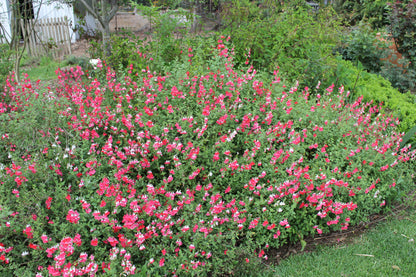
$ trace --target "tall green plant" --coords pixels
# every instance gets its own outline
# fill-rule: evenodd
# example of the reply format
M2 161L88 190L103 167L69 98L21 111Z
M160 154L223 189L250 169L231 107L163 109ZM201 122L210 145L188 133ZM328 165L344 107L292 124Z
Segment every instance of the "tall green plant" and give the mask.
M315 83L327 79L332 73L335 67L335 61L331 51L338 40L339 34L339 22L336 15L331 7L323 8L317 13L313 11L307 6L286 6L280 10L276 8L270 16L265 16L261 13L261 9L248 4L246 9L240 8L242 14L234 16L240 21L231 21L225 31L230 34L235 47L237 67L249 60L257 68L272 71L279 67L289 80L298 80L302 83ZM248 11L249 17L242 16L244 11Z
M387 58L388 52L388 46L386 42L379 39L375 33L368 24L360 23L358 26L342 38L341 45L336 49L343 57L343 59L352 61L354 63L360 62L365 68L367 70L374 73L377 73L381 71L383 63L383 59Z
M377 29L381 28L387 25L389 21L388 20L387 11L388 13L388 0L338 0L334 2L334 7L337 12L344 17L347 23L351 25L357 25L359 22L364 21L371 24L372 28Z
M7 76L9 75L12 70L13 67L12 52L10 49L9 45L5 44L0 44L0 85L3 85L5 81Z

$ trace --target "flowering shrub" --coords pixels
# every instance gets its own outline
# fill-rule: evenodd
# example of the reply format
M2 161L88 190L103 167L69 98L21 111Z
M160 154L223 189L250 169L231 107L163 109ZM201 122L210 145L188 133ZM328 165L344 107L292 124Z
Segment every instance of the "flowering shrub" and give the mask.
M399 149L402 134L396 132L399 122L390 116L379 113L380 107L364 102L359 98L351 103L345 102L348 92L332 88L287 88L281 84L276 72L271 81L259 77L251 66L243 71L234 71L232 50L228 48L226 39L222 38L215 49L217 55L203 74L196 76L189 74L193 62L185 63L172 74L164 76L145 70L139 75L126 76L122 83L116 83L115 72L100 66L96 69L107 75L102 80L86 78L80 67L65 75L61 71L55 89L43 94L29 82L18 85L9 81L6 92L7 100L1 103L2 123L24 120L34 98L50 97L44 102L56 105L57 119L65 120L66 124L37 130L53 140L46 146L17 150L15 129L1 134L2 147L9 153L1 171L0 259L3 271L20 275L36 273L40 276L76 276L102 273L131 275L141 272L151 275L198 275L235 273L255 258L267 259L267 250L291 241L302 240L304 236L339 230L365 220L368 215L379 212L412 188L410 164L415 153L409 151L410 146Z

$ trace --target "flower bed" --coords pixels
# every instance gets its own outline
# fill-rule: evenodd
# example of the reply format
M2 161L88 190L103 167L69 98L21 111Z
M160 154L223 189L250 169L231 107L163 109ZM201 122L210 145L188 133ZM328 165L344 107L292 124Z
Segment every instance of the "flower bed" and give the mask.
M30 80L20 85L9 82L3 98L0 122L4 128L1 144L9 155L1 159L2 164L0 255L2 270L17 273L62 276L94 275L106 271L111 275L143 273L152 275L224 275L248 266L253 257L267 260L267 250L289 242L302 241L304 236L348 228L390 205L413 187L411 165L415 153L409 151L410 146L400 149L401 134L397 132L398 120L379 112L382 107L363 102L361 97L349 104L346 100L349 93L340 88L285 88L276 73L271 80L258 76L252 67L236 72L232 64L232 51L228 48L226 39L222 38L218 43L209 68L197 76L190 74L192 60L165 77L143 69L142 74L127 76L119 83L115 73L99 63L95 79L88 78L80 68L61 74L55 88L43 94ZM22 149L20 130L29 125L42 134L40 148L29 144ZM55 112L31 121L32 117L50 109ZM50 122L48 129L43 125L48 118Z

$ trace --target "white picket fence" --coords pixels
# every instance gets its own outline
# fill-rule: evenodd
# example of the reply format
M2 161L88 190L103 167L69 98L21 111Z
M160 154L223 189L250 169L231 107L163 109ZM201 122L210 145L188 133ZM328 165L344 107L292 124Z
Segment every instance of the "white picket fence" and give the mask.
M23 34L28 37L28 47L29 55L36 57L42 56L46 54L51 54L55 58L63 57L71 54L71 41L69 27L70 29L70 24L66 17L60 18L49 18L37 20L30 20L25 22L21 21L22 29L26 30Z

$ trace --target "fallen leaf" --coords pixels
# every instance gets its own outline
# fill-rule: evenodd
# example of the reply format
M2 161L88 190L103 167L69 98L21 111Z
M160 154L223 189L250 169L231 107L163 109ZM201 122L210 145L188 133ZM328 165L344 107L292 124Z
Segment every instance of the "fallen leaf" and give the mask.
M397 270L401 270L398 266L394 265L393 264L392 268Z

